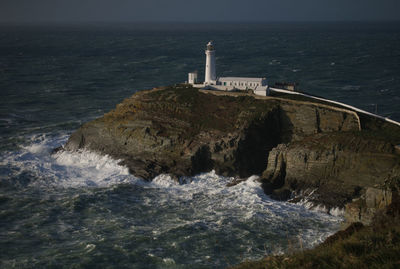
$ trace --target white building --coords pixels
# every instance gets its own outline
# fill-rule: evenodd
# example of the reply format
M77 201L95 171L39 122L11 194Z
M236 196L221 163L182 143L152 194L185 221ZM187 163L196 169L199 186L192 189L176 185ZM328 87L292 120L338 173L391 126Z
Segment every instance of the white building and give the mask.
M205 77L204 83L201 84L197 83L197 73L188 73L188 83L193 85L194 87L201 88L216 90L230 91L241 90L253 90L254 94L265 96L268 94L268 86L266 78L235 77L221 77L217 78L216 73L216 67L215 50L212 40L207 45L206 51L205 52L206 56Z
M189 73L188 74L188 83L194 85L192 84L197 84L198 80L198 75L197 71Z

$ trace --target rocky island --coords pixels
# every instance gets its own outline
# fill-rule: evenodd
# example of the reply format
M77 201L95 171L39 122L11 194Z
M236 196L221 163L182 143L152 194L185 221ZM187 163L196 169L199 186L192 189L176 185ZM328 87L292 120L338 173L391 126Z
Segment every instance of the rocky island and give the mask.
M119 160L128 167L131 173L146 180L150 180L161 173L170 174L176 178L193 175L214 170L220 175L237 177L239 179L259 174L265 192L275 199L281 200L306 198L315 205L322 205L329 209L338 207L343 208L356 198L363 197L368 193L388 198L377 190L371 190L382 188L384 183L400 177L400 151L396 145L400 144L400 127L390 123L343 108L309 100L296 100L286 96L272 97L263 97L242 93L199 90L186 85L141 91L126 99L113 110L102 117L87 123L72 134L64 148L70 151L85 149L108 155ZM351 208L350 213L362 220L367 217Z
M296 201L305 200L315 206L324 206L328 212L337 208L343 209L348 222L359 222L370 224L377 212L386 208L399 198L396 187L400 178L400 126L341 106L303 97L279 96L257 96L250 93L200 90L184 84L141 91L126 99L114 109L102 117L82 125L69 139L64 149L70 151L85 149L110 156L121 161L136 176L149 180L162 173L178 178L214 170L220 175L236 177L238 182L252 175L259 175L263 190L274 199Z

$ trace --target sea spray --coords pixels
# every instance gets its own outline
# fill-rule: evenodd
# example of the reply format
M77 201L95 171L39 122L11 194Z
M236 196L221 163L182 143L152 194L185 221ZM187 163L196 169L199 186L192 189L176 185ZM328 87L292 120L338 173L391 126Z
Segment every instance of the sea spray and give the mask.
M256 259L270 253L279 253L291 247L288 242L302 242L303 247L308 248L320 242L339 228L342 218L308 210L304 206L271 200L262 190L257 176L253 176L231 187L226 187L235 178L218 176L214 171L176 180L168 175L159 175L150 182L143 181L128 173L127 168L118 164L118 160L87 151L51 153L52 148L65 142L67 135L46 134L27 138L26 143L19 150L5 154L0 164L11 176L2 180L12 186L14 179L25 173L31 178L26 185L16 185L11 189L3 189L1 195L1 211L7 224L2 231L11 247L2 255L4 265L15 263L21 266L31 263L37 266L65 261L67 266L90 263L96 264L104 258L111 259L113 265L126 265L155 268L161 265L189 267L193 266L220 267L246 259ZM27 231L24 227L33 227L33 237L27 237ZM10 258L15 255L14 251L18 251L20 259L16 261ZM41 255L41 260L31 260L36 255ZM27 247L32 244L37 244L35 248ZM24 242L19 239L21 235L25 237ZM51 249L47 247L50 241ZM81 260L82 255L87 258Z

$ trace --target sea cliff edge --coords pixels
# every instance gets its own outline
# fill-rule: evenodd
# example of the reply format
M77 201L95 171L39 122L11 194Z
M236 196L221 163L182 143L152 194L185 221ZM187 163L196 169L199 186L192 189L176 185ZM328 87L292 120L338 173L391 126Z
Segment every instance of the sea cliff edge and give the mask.
M199 90L185 84L140 91L125 100L104 116L84 124L72 134L63 149L70 151L85 149L110 156L121 161L136 176L149 180L162 173L169 174L177 178L214 170L220 175L237 177L238 181L252 175L259 175L264 191L273 198L279 200L306 201L312 206L324 206L328 212L338 208L344 209L347 221L369 224L376 212L391 204L394 195L390 183L400 178L400 126L340 106L305 98L297 99L290 96L256 96L249 93Z

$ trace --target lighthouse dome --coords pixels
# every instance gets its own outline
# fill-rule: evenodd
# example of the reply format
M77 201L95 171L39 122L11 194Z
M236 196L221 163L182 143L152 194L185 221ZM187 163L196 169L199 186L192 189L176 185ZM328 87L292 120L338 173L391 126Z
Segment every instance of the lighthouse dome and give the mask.
M214 50L214 46L213 41L209 41L207 45L207 50Z

